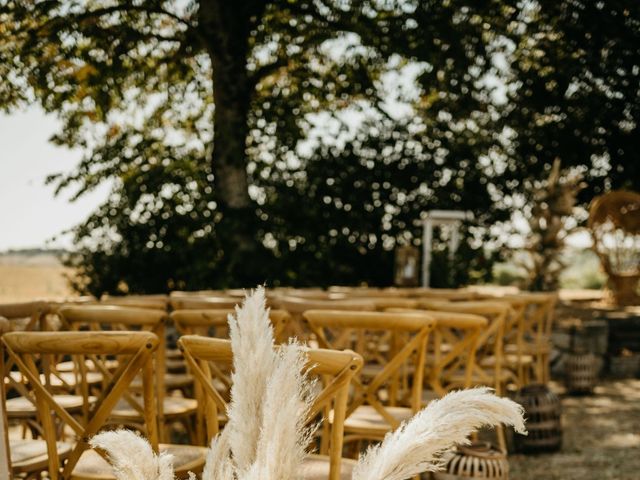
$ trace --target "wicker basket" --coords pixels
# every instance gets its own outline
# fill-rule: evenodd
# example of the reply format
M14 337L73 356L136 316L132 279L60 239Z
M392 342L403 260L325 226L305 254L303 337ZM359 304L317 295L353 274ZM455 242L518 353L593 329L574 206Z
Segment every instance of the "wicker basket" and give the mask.
M565 386L569 392L578 393L591 393L597 383L601 363L599 358L591 353L583 354L574 354L567 355L565 363Z
M519 435L515 436L515 443L517 451L532 452L555 451L561 449L562 439L561 412L561 400L543 384L531 384L521 388L514 397L514 401L524 406L527 423L528 436Z
M477 443L469 446L460 446L452 455L448 461L444 470L433 474L434 480L455 480L473 478L508 480L509 467L506 455L494 449L487 443Z

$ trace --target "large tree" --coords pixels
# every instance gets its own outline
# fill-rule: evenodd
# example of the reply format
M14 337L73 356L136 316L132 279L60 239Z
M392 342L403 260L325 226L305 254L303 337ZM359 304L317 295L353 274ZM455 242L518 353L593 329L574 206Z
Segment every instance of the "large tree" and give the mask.
M259 207L265 189L251 191L252 178L264 177L285 164L312 126L308 114L323 111L335 112L350 105L386 112L379 79L391 63L421 62L421 81L428 86L424 96L431 106L446 102L460 112L475 109L453 103L486 88L476 84L491 67L490 50L494 36L487 24L498 30L516 11L496 1L475 2L330 0L229 2L225 0L175 1L1 1L0 77L6 79L0 86L0 104L9 109L35 100L62 118L64 125L54 141L68 146L85 148L84 158L76 171L52 178L60 189L75 186L78 196L111 177L115 188L107 203L75 232L82 253L79 265L91 291L115 290L117 273L136 289L165 289L177 284L168 272L192 263L207 244L210 250L200 268L191 267L194 277L211 283L211 270L218 277L214 283L242 283L266 278L259 259L272 254L262 248ZM154 281L125 277L133 262L141 273L155 264L159 271ZM99 280L112 270L109 283ZM448 109L432 107L434 115Z
M515 185L522 186L522 167L528 172L528 190L533 191L547 175L555 158L560 158L563 168L577 168L584 176L587 186L579 195L584 205L594 196L615 188L640 189L640 69L640 3L632 0L604 1L579 0L563 1L540 0L528 4L522 15L522 34L513 48L509 75L506 79L509 85L509 100L504 119L514 133L509 156L517 160L504 174Z
M505 219L511 203L503 201L543 175L558 154L566 165L587 169L586 179L599 178L614 186L637 182L632 153L637 141L637 61L638 7L632 2L542 2L438 0L278 0L274 1L178 0L85 0L49 1L0 0L0 106L10 109L35 101L64 120L55 142L84 149L84 159L73 173L51 177L60 189L75 188L77 196L110 179L114 190L105 204L75 230L77 251L70 261L80 272L78 288L97 293L123 288L142 291L252 284L266 279L280 283L357 282L387 283L391 280L390 250L397 241L413 241L418 233L411 221L427 208L471 208L481 224ZM326 116L339 126L324 136L317 133ZM389 81L396 73L409 79L407 88Z

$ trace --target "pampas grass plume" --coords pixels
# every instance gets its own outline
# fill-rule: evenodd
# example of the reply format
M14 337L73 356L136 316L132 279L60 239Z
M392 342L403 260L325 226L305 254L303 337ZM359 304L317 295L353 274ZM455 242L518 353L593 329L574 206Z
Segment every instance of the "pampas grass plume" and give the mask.
M126 430L104 432L96 435L90 440L90 446L105 451L117 480L174 480L173 455L162 453L156 455L148 441L132 431Z
M442 466L442 454L457 444L469 444L469 435L482 426L495 426L501 423L514 426L517 432L525 433L522 407L513 401L493 395L488 388L474 388L450 393L441 399L434 401L395 431L386 435L383 443L372 447L361 457L352 474L352 480L403 480L427 471L438 471Z

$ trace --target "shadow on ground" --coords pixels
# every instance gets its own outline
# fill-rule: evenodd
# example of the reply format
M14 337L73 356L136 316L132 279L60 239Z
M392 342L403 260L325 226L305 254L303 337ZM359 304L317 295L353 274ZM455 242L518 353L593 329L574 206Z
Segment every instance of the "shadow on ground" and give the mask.
M563 449L559 452L550 454L530 455L510 455L510 480L640 480L640 380L629 379L617 381L607 381L597 388L592 396L569 396L560 391L563 409Z

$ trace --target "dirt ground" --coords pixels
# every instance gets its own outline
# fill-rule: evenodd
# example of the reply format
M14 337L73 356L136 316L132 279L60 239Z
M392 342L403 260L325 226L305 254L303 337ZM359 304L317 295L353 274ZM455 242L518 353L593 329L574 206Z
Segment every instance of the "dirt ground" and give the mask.
M556 453L535 455L510 455L510 480L640 480L640 380L634 379L604 381L591 396L566 396L560 387L554 385L555 391L561 395L563 410L563 446L561 451Z

